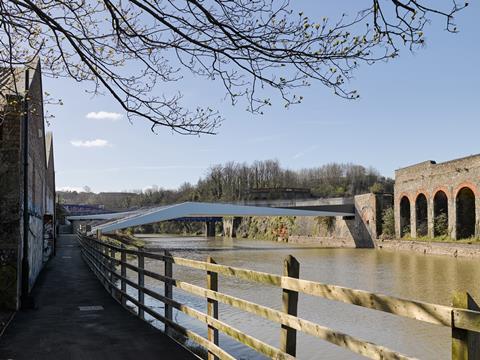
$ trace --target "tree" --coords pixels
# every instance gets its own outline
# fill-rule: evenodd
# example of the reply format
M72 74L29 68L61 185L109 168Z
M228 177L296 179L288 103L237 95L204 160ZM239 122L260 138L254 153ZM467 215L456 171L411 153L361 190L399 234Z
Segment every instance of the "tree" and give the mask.
M338 95L348 99L355 99L359 95L346 84L353 71L361 63L371 64L397 56L399 48L405 45L413 49L424 44L424 26L433 15L445 18L447 31L457 32L453 19L454 15L467 5L451 0L447 11L438 5L427 6L428 0L373 0L353 17L342 15L338 20L329 20L326 16L318 22L302 13L293 13L288 0L22 0L0 1L0 67L9 68L30 63L34 57L40 56L43 62L44 72L53 76L67 76L79 81L92 82L92 92L110 94L126 111L130 120L142 118L152 122L152 131L158 126L166 126L179 133L188 134L214 133L222 119L218 112L210 108L187 109L183 106L181 93L157 96L160 86L182 80L182 70L187 69L197 76L220 81L233 104L243 97L247 100L249 112L260 113L273 102L261 91L268 86L278 91L286 106L301 102L303 98L294 91L316 80L330 88Z
M385 191L385 187L383 183L376 182L369 188L370 192L377 194L384 193Z

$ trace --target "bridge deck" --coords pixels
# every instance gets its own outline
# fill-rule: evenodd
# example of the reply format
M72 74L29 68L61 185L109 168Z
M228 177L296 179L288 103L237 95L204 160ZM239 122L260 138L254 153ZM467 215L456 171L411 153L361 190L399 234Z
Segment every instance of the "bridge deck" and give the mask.
M198 359L159 331L130 314L112 299L81 258L80 250L74 235L62 235L59 240L57 255L46 267L38 280L33 292L37 309L18 312L10 325L0 340L0 359L117 359L157 359L161 358L172 359ZM100 304L105 309L101 311L80 311L78 306L91 306Z

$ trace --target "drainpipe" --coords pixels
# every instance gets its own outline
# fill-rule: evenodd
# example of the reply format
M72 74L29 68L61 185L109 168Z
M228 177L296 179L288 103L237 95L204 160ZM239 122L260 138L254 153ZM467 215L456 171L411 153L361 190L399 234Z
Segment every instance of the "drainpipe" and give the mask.
M29 223L30 217L29 213L28 192L28 151L29 153L28 138L29 127L28 120L28 114L29 110L28 105L29 79L29 70L25 69L25 87L23 109L23 175L24 179L23 186L24 184L23 199L23 247L22 270L21 308L33 308L33 298L30 297L29 292L29 259Z

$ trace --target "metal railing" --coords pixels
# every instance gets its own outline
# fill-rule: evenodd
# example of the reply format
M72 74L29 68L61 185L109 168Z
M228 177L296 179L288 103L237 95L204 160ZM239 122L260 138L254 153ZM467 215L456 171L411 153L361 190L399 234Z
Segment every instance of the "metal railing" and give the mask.
M200 261L172 256L168 252L164 254L150 253L139 250L127 249L124 245L118 246L90 237L79 235L83 256L89 266L113 297L125 307L144 320L146 313L164 324L166 333L172 336L172 330L190 339L207 350L209 359L235 359L219 346L219 331L272 359L294 359L296 354L296 335L298 331L311 335L372 359L410 359L412 358L382 346L365 341L301 318L297 317L298 293L310 295L376 310L428 323L450 327L452 331L452 360L480 359L480 313L469 293L457 293L453 299L453 307L403 299L376 293L306 280L299 279L299 264L294 257L288 256L284 263L284 275L279 275L217 264L209 256L208 261ZM280 324L280 348L274 347L219 320L218 307L219 302ZM277 287L282 289L283 312L281 311L225 294L218 291L218 274L225 276ZM173 278L173 264L179 266L206 271L207 288ZM173 321L173 308L206 324L208 331L207 339ZM174 287L206 300L207 314L173 299ZM145 258L164 262L164 275L145 269ZM145 294L165 304L163 315L159 313L145 304ZM145 286L145 276L164 283L163 295ZM127 276L127 268L137 273L136 282ZM127 285L137 290L137 297L127 294ZM127 255L136 258L137 266L128 261ZM138 308L134 311L126 305L128 300Z

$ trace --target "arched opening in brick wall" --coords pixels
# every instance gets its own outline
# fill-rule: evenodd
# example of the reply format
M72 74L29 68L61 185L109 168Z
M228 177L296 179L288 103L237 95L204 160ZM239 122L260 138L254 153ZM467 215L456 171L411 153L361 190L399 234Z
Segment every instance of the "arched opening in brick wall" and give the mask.
M434 236L444 236L448 235L448 197L444 191L439 191L435 194L433 203L434 209Z
M475 234L476 210L475 209L475 195L473 191L467 187L463 187L458 193L456 199L456 235L457 239L463 239L473 237Z
M416 200L415 206L416 214L416 231L417 237L427 236L428 232L428 210L427 199L424 194L419 194Z
M409 197L403 196L400 202L400 236L403 237L411 234L411 215L410 202L408 198Z

